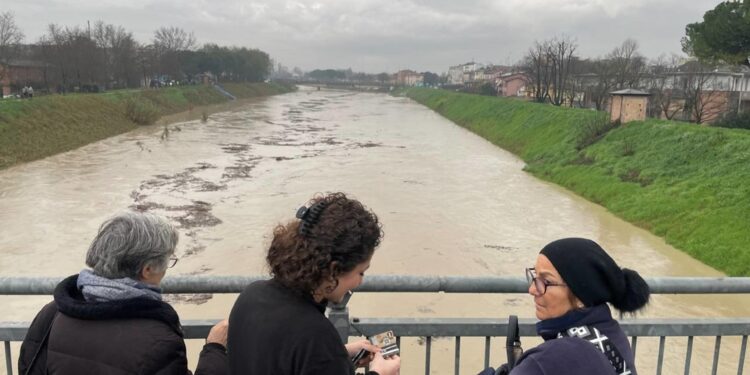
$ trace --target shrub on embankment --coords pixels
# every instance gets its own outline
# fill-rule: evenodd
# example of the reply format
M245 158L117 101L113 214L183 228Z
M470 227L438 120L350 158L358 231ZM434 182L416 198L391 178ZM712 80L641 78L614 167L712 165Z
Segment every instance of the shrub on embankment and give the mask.
M151 124L161 116L188 110L195 106L215 104L230 100L210 86L200 85L166 88L155 90L122 90L99 94L78 94L42 96L27 100L0 100L0 169L74 149L92 142L129 131L141 124ZM237 84L224 84L225 89L239 98L273 95L293 91L293 87L273 83Z
M601 129L602 119L606 114L589 110L565 108L501 98L492 98L427 89L411 89L406 92L407 96L433 109L447 118L521 157L527 164L526 170L539 177L561 185L596 203L601 204L615 214L664 238L671 244L705 263L734 276L750 276L750 133L746 130L703 127L692 124L657 120L630 123L610 129Z

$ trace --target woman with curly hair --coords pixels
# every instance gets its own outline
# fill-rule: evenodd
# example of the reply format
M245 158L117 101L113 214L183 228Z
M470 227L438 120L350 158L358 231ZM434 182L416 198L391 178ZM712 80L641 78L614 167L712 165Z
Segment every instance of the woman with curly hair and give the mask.
M231 311L228 341L231 374L276 375L353 375L355 370L350 360L363 348L372 354L358 362L359 367L369 364L369 375L390 375L399 373L400 359L396 356L388 358L375 354L378 348L363 340L344 345L334 327L324 315L327 302L340 303L349 291L360 285L382 235L377 216L357 201L346 197L343 193L335 193L313 198L307 207L300 208L297 213L297 219L275 228L266 259L273 279L251 283L241 294Z

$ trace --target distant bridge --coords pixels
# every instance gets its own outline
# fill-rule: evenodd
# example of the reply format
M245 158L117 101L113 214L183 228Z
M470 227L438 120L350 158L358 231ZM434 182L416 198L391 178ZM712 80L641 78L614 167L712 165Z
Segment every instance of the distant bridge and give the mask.
M330 80L331 81L323 80L311 80L308 79L304 80L278 80L276 81L300 85L318 87L322 88L343 89L362 91L383 92L389 91L394 86L387 82L364 82L352 81Z

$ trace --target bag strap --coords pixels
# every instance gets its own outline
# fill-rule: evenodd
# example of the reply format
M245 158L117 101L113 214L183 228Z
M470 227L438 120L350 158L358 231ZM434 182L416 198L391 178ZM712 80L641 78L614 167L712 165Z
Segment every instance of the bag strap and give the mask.
M48 339L50 335L52 327L57 318L59 314L59 311L56 311L47 328L46 332L29 365L24 375L28 375L32 373L31 372L36 362L38 357L42 351L42 350L46 350L47 344Z
M630 369L627 368L627 364L617 347L611 342L608 337L602 334L597 328L585 325L583 326L573 327L560 334L570 337L578 337L587 341L604 354L618 375L628 375L632 374Z
M506 336L506 346L507 364L509 369L512 369L519 358L523 351L520 340L518 318L516 315L510 315L508 321L508 328Z
M476 375L508 375L514 366L523 353L520 340L518 318L516 315L509 315L508 322L506 334L506 347L507 363L503 364L496 369L489 367Z

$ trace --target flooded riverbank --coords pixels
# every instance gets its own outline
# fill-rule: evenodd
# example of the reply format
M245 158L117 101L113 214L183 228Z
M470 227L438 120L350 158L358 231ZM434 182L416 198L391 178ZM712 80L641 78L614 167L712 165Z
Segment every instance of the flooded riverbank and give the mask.
M140 208L168 216L180 229L179 264L167 274L214 275L265 274L264 255L271 230L277 223L292 219L297 208L317 192L343 191L357 198L379 215L386 234L367 274L519 275L533 263L540 248L553 239L573 235L597 240L623 266L636 269L645 276L716 276L721 274L665 244L662 240L555 185L543 182L524 172L521 160L408 99L377 94L303 89L299 92L249 101L246 105L210 115L207 122L196 119L169 125L169 136L163 137L163 127L141 128L70 152L0 171L0 272L6 276L66 276L82 269L85 251L99 224L113 213L123 209ZM533 302L527 295L360 294L351 299L352 317L501 317L513 314L533 318ZM750 316L750 303L739 297L658 295L647 310L644 317L711 317ZM221 318L229 314L235 295L170 297L183 319ZM5 307L2 320L30 320L49 297L0 297ZM452 340L440 339L432 349L434 374L452 374ZM404 343L404 374L419 373L424 348L415 340ZM481 366L482 347L462 342L465 354L462 361L466 373L477 373ZM710 365L711 347L693 356L694 366ZM638 355L654 351L639 341ZM644 358L645 374L655 368ZM738 358L729 348L722 355ZM683 354L683 349L676 347L671 355Z

